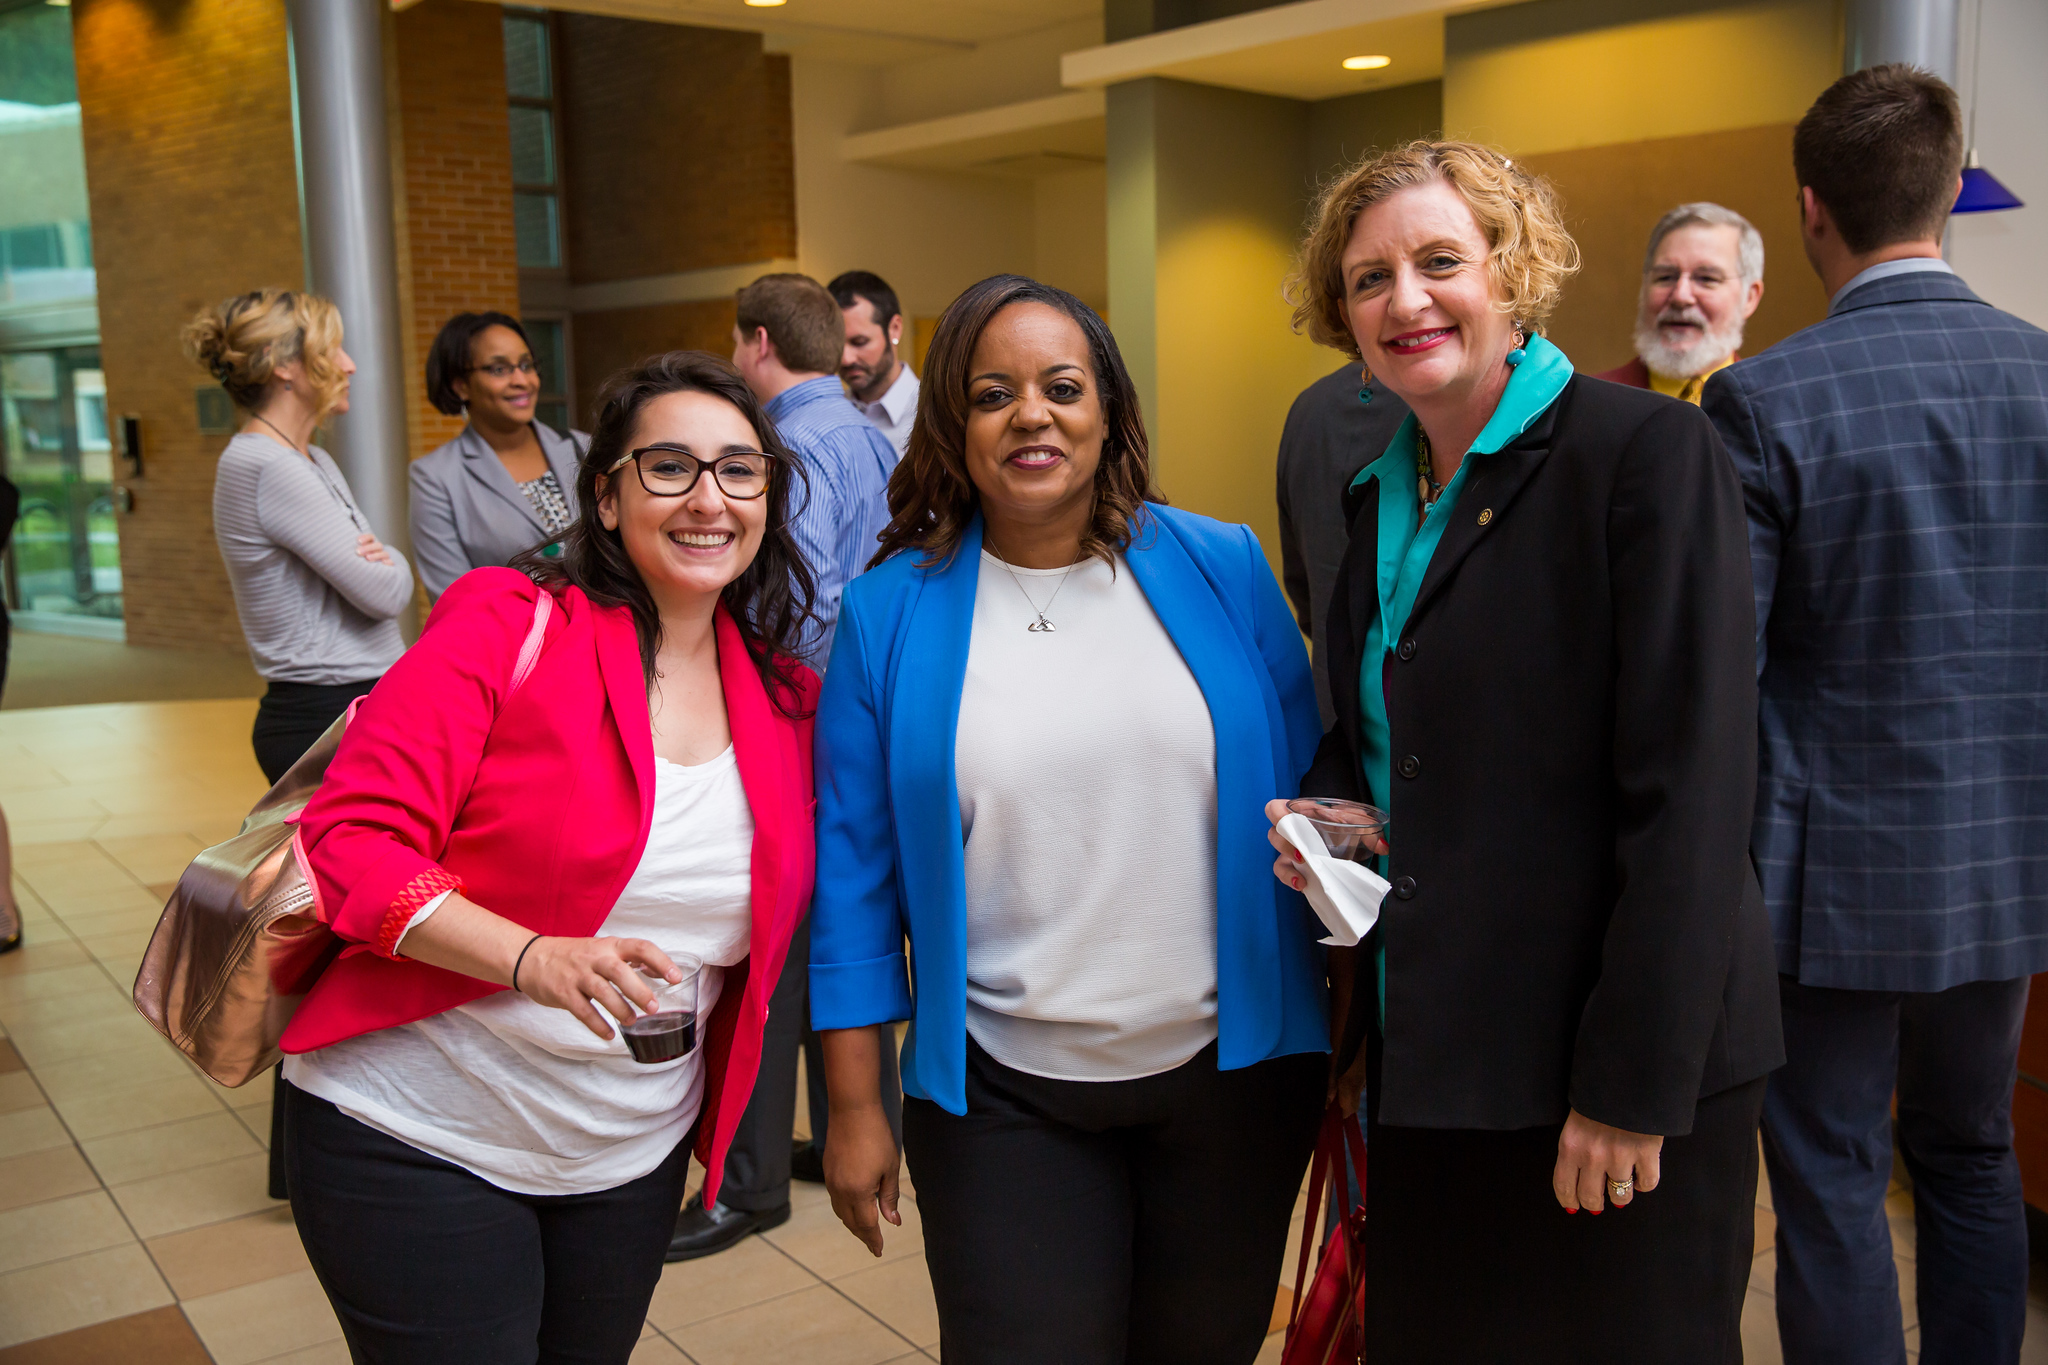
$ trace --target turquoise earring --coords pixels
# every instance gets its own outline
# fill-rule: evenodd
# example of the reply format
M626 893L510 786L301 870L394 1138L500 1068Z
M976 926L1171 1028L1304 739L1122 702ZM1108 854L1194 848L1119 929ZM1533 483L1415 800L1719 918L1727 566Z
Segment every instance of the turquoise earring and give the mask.
M1524 332L1520 325L1516 325L1512 347L1506 357L1507 364L1511 367L1517 367L1527 359Z
M1373 400L1374 395L1371 386L1372 375L1369 366L1361 368L1363 386L1359 391L1358 396L1360 403L1369 405Z

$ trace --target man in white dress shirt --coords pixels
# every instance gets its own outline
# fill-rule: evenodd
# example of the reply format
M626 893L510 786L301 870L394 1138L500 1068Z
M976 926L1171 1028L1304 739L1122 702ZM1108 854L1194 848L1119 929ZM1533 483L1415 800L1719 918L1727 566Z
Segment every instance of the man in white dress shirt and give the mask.
M846 337L839 373L857 409L893 443L899 457L905 452L917 407L919 380L897 353L904 325L896 293L881 277L866 271L847 271L834 278L827 287L844 312Z

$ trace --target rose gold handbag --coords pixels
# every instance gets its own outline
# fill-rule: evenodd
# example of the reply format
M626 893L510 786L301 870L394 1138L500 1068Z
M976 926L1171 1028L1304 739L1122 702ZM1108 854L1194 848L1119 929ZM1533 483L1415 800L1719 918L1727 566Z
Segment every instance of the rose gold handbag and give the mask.
M280 1061L279 1039L302 999L344 945L329 926L307 868L298 820L320 784L361 699L357 699L256 804L236 836L201 852L180 877L144 955L132 994L137 1011L208 1075L226 1087L240 1086ZM536 599L533 622L516 661L508 696L523 683L537 661L554 598L544 589Z

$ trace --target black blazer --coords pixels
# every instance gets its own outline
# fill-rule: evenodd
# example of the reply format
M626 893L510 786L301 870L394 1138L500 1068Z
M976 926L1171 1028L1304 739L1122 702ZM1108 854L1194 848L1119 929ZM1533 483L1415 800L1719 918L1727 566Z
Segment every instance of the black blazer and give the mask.
M1757 708L1747 535L1742 493L1721 442L1698 408L1652 393L1577 376L1531 430L1495 454L1479 454L1426 574L1405 633L1382 664L1392 755L1391 889L1377 931L1387 949L1386 1028L1379 1120L1402 1126L1505 1130L1560 1122L1570 1108L1633 1132L1689 1133L1697 1098L1765 1074L1783 1062L1775 968L1764 907L1747 851L1755 784ZM1360 653L1376 602L1377 482L1346 496L1351 538L1327 622L1331 674L1340 714L1303 786L1305 793L1359 797ZM1361 969L1356 1009L1375 1007L1374 973Z
M1276 461L1276 494L1284 586L1303 633L1310 636L1318 704L1325 729L1335 720L1326 669L1327 651L1322 627L1349 535L1337 491L1347 487L1358 471L1383 453L1409 409L1382 386L1374 386L1374 401L1360 402L1361 366L1353 361L1310 385L1294 401L1284 424Z

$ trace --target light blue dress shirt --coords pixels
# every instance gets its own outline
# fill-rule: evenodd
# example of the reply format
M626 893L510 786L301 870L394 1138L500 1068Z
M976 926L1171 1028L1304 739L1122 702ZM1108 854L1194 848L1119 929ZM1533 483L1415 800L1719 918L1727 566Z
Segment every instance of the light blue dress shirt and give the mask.
M804 661L822 674L829 656L844 586L863 571L878 548L878 536L887 524L886 485L899 457L891 442L859 412L835 376L820 376L794 385L766 403L765 410L785 444L802 460L809 493L791 520L791 529L816 579L815 613L820 626L805 643Z
M1937 257L1907 257L1879 263L1868 267L1851 278L1830 298L1829 317L1838 312L1842 303L1852 292L1866 284L1900 275L1925 272L1956 273L1946 261Z

